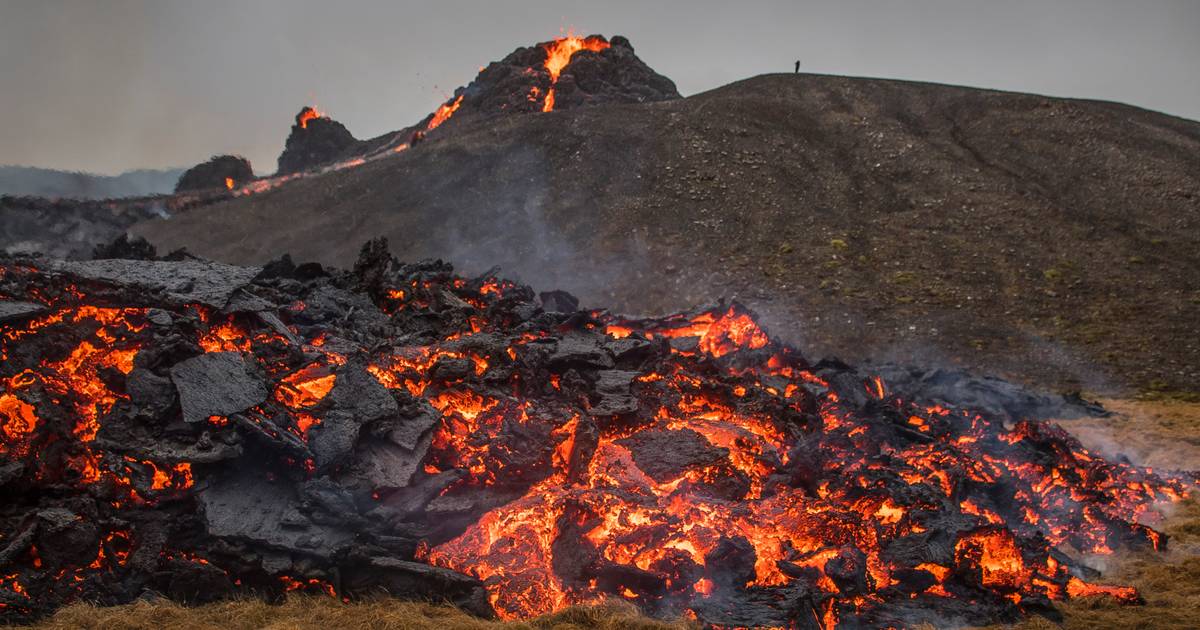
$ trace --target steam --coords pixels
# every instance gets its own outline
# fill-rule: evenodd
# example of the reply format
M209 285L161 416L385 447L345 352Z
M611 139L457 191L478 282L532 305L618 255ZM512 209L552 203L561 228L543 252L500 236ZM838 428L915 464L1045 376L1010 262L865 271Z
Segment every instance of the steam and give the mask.
M582 252L597 251L594 243L585 244L578 241L596 238L587 224L596 219L589 216L572 232L557 224L548 213L548 208L572 206L551 197L550 165L540 148L526 147L510 156L506 169L518 175L506 188L507 194L501 198L480 199L469 208L458 209L462 221L447 221L437 240L434 255L445 258L468 275L480 274L496 266L500 267L499 275L532 286L538 290L563 289L581 297L587 304L603 304L612 288L633 282L644 286L649 274L646 239L634 231L607 256L596 259Z

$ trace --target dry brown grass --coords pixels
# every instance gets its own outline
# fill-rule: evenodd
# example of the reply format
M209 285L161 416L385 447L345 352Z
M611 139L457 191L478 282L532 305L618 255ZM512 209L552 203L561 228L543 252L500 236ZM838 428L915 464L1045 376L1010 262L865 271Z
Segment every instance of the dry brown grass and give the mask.
M1168 553L1125 553L1095 561L1105 563L1103 582L1136 586L1146 601L1145 606L1120 606L1106 598L1087 598L1056 604L1065 617L1061 627L1068 630L1102 628L1139 628L1194 629L1200 627L1200 500L1193 498L1176 507L1163 527L1170 537ZM1179 401L1108 399L1101 402L1117 414L1109 418L1090 418L1062 421L1063 425L1091 449L1107 454L1124 453L1137 463L1164 469L1200 469L1200 404ZM1011 628L1018 630L1051 630L1061 626L1035 616Z
M234 601L189 608L168 601L142 602L120 607L101 608L80 603L63 609L51 618L33 627L37 630L157 630L164 628L183 630L336 630L351 628L367 630L437 630L452 629L475 630L683 630L687 624L657 621L641 615L630 605L622 604L588 607L574 607L552 614L521 622L497 622L481 620L449 606L389 600L344 604L328 597L293 597L281 605L272 605L256 600Z
M1081 418L1058 421L1067 429L1077 436L1086 446L1106 455L1124 454L1137 463L1161 469L1200 470L1200 403L1170 400L1101 399L1102 404L1116 414L1108 418Z
M522 622L489 622L446 606L389 600L370 601L347 605L325 597L293 597L282 605L270 605L256 600L236 601L189 608L166 601L102 608L76 603L33 628L41 630L89 629L100 630L154 630L173 627L185 630L308 630L329 630L345 628L416 630L453 629L480 630L614 630L618 629L675 630L689 627L684 622L666 623L641 616L632 606L620 604L594 607L577 607ZM1200 501L1194 498L1178 506L1163 528L1170 535L1169 553L1128 553L1106 558L1104 582L1137 586L1146 600L1145 606L1119 606L1106 598L1089 598L1058 604L1065 617L1061 627L1070 630L1100 628L1143 628L1192 629L1200 627ZM1103 452L1117 446L1140 463L1166 468L1200 468L1200 404L1179 402L1106 400L1105 405L1117 412L1116 417L1063 422L1090 447ZM1060 626L1036 616L1010 628L1017 630L1052 630Z
M1165 554L1143 553L1118 555L1109 559L1103 582L1136 586L1146 601L1145 606L1119 606L1110 599L1099 597L1074 600L1056 605L1065 616L1061 628L1068 630L1089 630L1097 628L1118 628L1195 629L1200 627L1200 503L1194 498L1182 504L1164 528L1171 537L1170 550ZM1034 616L1011 628L1015 630L1053 630L1061 626Z

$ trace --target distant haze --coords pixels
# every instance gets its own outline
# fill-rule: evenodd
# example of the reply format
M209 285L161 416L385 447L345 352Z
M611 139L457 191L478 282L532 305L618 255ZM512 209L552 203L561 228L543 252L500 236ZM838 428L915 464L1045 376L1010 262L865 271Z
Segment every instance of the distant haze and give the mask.
M171 1L101 0L0 0L0 163L111 173L137 168L187 166L223 152L248 156L259 173L273 172L293 115L305 104L313 104L342 122L358 137L369 137L416 122L477 73L478 68L521 46L549 39L571 26L580 34L626 35L648 65L673 79L685 96L764 72L791 72L795 59L803 60L803 71L929 81L1075 97L1113 100L1200 120L1200 1L1026 1L734 2L695 0L683 2L605 1L435 2L264 0Z

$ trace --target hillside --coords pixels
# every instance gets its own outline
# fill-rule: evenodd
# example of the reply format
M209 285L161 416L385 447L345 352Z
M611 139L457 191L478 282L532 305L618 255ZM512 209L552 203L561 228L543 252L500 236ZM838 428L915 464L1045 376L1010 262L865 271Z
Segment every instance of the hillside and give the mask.
M0 194L17 196L30 195L82 199L101 199L170 193L183 169L135 170L112 176L20 166L0 166Z
M663 312L722 296L736 297L766 315L774 330L820 352L844 356L961 365L1062 389L1200 391L1200 124L1124 105L896 81L813 75L766 75L683 99L647 104L620 104L523 115L463 114L448 121L426 142L388 158L138 225L133 228L164 250L185 246L193 253L235 263L263 262L282 253L347 266L367 238L385 235L401 260L440 257L479 273L494 264L538 288L565 287L588 303L633 312Z

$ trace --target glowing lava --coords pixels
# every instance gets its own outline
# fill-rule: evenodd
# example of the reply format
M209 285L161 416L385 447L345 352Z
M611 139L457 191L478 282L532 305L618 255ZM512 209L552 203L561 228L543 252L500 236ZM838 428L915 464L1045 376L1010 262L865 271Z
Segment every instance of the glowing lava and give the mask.
M435 112L432 119L428 123L426 130L430 131L439 126L451 117L460 106L464 97L460 95L451 103L441 105Z
M555 98L555 86L562 71L570 62L574 54L582 50L588 50L594 52L599 52L610 47L609 43L602 38L597 36L581 38L569 34L565 37L561 37L542 46L546 52L545 69L550 74L551 85L547 91L543 104L542 111L547 112L554 110Z
M500 617L524 618L576 604L619 598L656 615L705 619L754 604L778 612L781 626L800 620L872 626L874 612L972 606L1011 616L1068 597L1102 596L1135 603L1136 590L1085 582L1083 567L1066 553L1107 554L1119 548L1164 549L1166 537L1143 523L1161 522L1155 503L1179 500L1194 487L1187 477L1104 460L1051 422L993 420L973 411L904 400L882 378L850 368L811 365L795 350L770 338L747 309L735 304L653 319L623 319L599 310L565 314L540 312L529 288L491 278L469 280L426 270L371 293L386 335L328 323L310 294L293 294L276 304L279 322L193 305L125 306L56 282L45 315L0 327L0 455L27 460L29 478L103 497L104 509L144 508L187 497L220 462L111 450L123 434L105 423L136 408L128 380L162 358L164 337L177 360L202 353L238 353L264 381L263 401L247 410L208 417L191 429L229 438L243 432L287 446L276 466L300 482L327 475L309 454L336 433L339 405L358 395L354 373L373 379L426 428L408 438L427 447L408 461L412 482L362 480L363 502L415 501L415 487L430 498L406 511L404 526L425 536L418 559L477 577ZM57 579L66 584L121 566L143 542L122 527L103 531L96 555ZM0 574L0 587L15 594L43 585L36 549L30 546L25 575ZM325 576L271 576L280 589L337 593ZM388 415L362 432L372 440L402 439L405 424ZM175 335L162 335L163 321L176 322ZM21 344L41 342L45 352L25 351Z
M306 129L309 121L326 117L325 114L312 107L306 107L297 115L297 123L302 129Z

